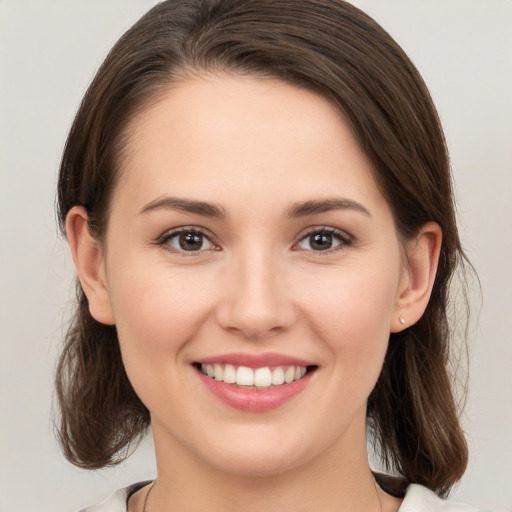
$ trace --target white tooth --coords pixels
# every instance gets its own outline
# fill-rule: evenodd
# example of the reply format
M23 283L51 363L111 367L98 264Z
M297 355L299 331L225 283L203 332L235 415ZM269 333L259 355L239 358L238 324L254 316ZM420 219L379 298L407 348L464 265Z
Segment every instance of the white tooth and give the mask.
M209 364L207 364L206 367L206 371L208 376L212 378L214 377L214 369L213 365Z
M273 370L272 375L272 384L275 385L280 385L284 383L285 382L285 378L284 371L282 367L277 367Z
M301 367L300 369L301 373L301 377L304 377L307 371L306 367Z
M289 367L288 367L284 373L284 379L286 383L290 383L293 382L295 374L295 367L291 366Z
M224 380L224 372L222 366L219 364L214 364L214 374L215 380L222 381Z
M254 375L254 385L258 387L269 387L272 383L272 374L269 367L262 367L264 368L259 368L255 370Z
M239 385L254 386L254 371L250 368L241 366L237 368L236 377L236 383Z
M233 365L227 364L224 369L224 382L227 383L235 383L236 381L236 373L235 368Z
M207 371L206 366L205 364L201 364L201 370L203 374L207 375Z
M299 380L301 377L301 371L300 367L296 367L294 378L294 380Z

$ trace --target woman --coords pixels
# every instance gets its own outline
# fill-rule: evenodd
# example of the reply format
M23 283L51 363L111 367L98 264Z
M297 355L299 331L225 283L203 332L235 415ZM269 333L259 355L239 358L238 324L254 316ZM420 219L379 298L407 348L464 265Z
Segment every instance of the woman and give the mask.
M67 140L59 181L59 217L77 266L79 304L57 372L57 390L62 412L61 443L68 460L91 470L120 462L151 424L157 460L158 479L122 490L96 510L162 511L185 510L407 510L455 509L455 505L439 500L464 473L468 455L446 367L450 341L446 312L449 280L463 256L455 224L447 152L437 114L421 77L396 43L372 20L351 5L338 1L171 1L158 4L119 40L98 72L83 101ZM366 448L367 425L388 468L402 477L378 475L369 469Z

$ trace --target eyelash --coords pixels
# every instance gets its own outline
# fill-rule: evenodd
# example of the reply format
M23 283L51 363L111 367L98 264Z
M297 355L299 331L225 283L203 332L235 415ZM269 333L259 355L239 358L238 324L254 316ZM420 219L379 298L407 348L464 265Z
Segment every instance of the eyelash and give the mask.
M208 250L221 250L212 240L213 236L206 233L202 228L194 227L183 227L164 234L156 240L156 245L162 246L170 252L176 253L185 256L192 256L195 254L204 252ZM299 241L293 245L293 250L300 250L299 245L306 240L314 235L328 235L338 242L338 245L324 250L304 249L306 251L318 255L330 254L337 251L353 245L353 241L352 237L343 231L329 227L316 227L310 229L307 233L302 236ZM189 251L171 246L169 242L180 235L199 235L202 239L202 244L206 241L210 243L212 247L208 249L193 250Z
M206 250L219 250L218 246L212 241L213 236L205 233L204 229L196 227L183 227L166 233L156 240L156 244L163 247L170 252L179 254L185 256L192 256L195 254L203 252ZM181 235L199 235L203 240L203 244L206 240L213 246L209 249L193 250L189 251L172 247L169 242L173 239Z
M294 249L301 243L314 235L326 235L330 236L339 243L337 246L323 250L304 249L309 252L321 256L342 250L353 245L353 238L345 232L331 227L313 227L294 245Z

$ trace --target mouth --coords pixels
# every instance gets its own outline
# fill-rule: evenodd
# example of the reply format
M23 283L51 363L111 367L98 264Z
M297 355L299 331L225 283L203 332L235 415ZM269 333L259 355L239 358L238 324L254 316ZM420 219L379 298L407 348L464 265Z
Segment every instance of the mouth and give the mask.
M308 386L319 367L303 360L278 354L267 353L258 355L238 354L228 354L203 359L192 364L193 368L207 390L220 401L232 408L251 413L261 413L281 407L302 393Z
M231 364L211 363L206 363L196 362L192 365L205 376L213 380L241 388L259 390L263 390L275 388L299 381L316 370L317 365L290 365L264 366L253 368L247 366Z

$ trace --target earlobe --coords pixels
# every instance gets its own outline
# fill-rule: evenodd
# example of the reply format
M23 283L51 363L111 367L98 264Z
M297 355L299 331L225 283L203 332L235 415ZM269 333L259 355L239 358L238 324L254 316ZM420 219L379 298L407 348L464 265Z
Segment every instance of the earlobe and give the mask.
M390 328L390 332L399 332L417 322L423 314L429 302L437 270L442 240L442 232L440 226L432 221L423 225L417 236L407 245L407 261L404 269L405 277L402 285L398 292Z
M108 290L105 272L105 266L103 250L100 244L90 233L88 222L88 215L84 207L75 206L69 212L66 218L66 232L73 259L80 282L88 300L90 312L94 319L101 323L111 325L115 323Z

